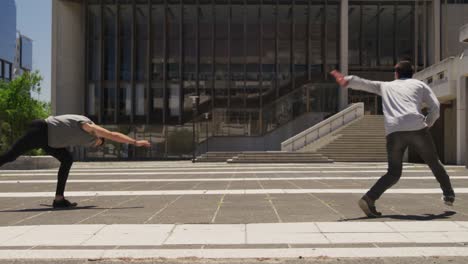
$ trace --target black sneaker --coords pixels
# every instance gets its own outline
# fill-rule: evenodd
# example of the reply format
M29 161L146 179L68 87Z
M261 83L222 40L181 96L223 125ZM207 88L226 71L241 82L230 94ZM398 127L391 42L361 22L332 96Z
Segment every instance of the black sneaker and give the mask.
M449 206L453 206L453 204L455 200L455 196L451 195L446 195L448 196L442 196L442 200L444 201L444 204Z
M370 199L367 195L365 195L359 200L358 204L361 209L366 215L367 217L372 218L380 217L382 214L376 210L375 203L374 201Z
M59 208L64 209L69 208L73 208L77 206L77 203L72 203L69 201L65 199L61 200L58 200L60 201L54 200L53 203L53 208Z

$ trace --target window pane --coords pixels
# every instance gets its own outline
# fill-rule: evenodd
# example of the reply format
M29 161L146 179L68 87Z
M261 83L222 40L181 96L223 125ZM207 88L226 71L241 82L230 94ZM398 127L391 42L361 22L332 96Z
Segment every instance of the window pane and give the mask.
M327 71L338 68L339 58L338 52L339 38L339 4L331 2L327 6L327 45L327 63L329 68Z
M178 123L181 115L180 102L181 89L180 81L181 83L180 68L180 28L181 10L180 5L169 5L167 12L168 12L167 28L168 30L168 46L167 50L168 54L168 63L167 67L168 75L168 87L167 87L169 103L169 122Z
M412 60L414 55L413 52L414 43L412 43L412 37L414 30L412 24L413 14L411 5L397 5L397 18L395 26L397 30L397 47L396 45L398 59L408 59Z
M12 78L11 73L11 69L12 65L9 63L5 63L4 66L4 78L8 80L11 80Z
M100 68L101 48L100 44L101 32L101 16L100 7L97 5L90 5L88 8L88 26L88 40L89 38L88 47L88 76L89 80L96 81L101 79L100 72Z
M231 38L231 42L230 46L231 50L231 75L230 79L231 83L231 107L239 107L240 108L244 106L245 101L246 97L245 80L245 68L246 62L245 60L246 56L244 27L245 15L245 9L244 5L238 4L232 4Z
M360 65L360 49L361 41L360 43L361 25L362 20L361 13L361 5L350 5L349 12L349 32L353 32L349 34L349 64L354 65Z
M309 12L307 2L297 2L294 8L295 30L295 43L293 49L294 54L295 68L296 82L299 81L303 82L307 75L306 69L307 57L307 49L308 49L306 40L307 38L307 13Z
M363 66L368 66L375 67L377 64L377 5L365 5L362 12L363 20L363 26L362 33L363 39L362 62Z
M143 5L137 5L136 8L136 53L136 72L135 81L142 81L147 80L147 60L148 56L147 52L148 48L148 10L147 6Z
M116 5L106 5L104 8L104 80L115 80L115 52L116 36L115 32L116 28Z
M132 108L131 99L131 93L132 89L131 88L131 84L128 82L121 82L120 85L120 95L119 93L120 99L119 105L120 113L120 118L125 121L128 121L131 114L131 106Z
M322 57L322 40L324 37L323 30L324 20L323 22L324 15L324 11L323 13L324 8L323 4L319 2L320 3L313 2L311 3L310 18L310 53L311 51L310 57L311 69L312 73L317 73L322 71L322 65L323 61Z
M380 65L393 66L394 62L393 58L395 42L394 41L394 32L395 28L394 17L394 5L381 5L379 13L380 13L380 17L379 21L380 27L379 31L380 35Z
M120 52L119 50L120 58L120 80L129 81L131 80L131 59L132 37L132 5L120 5L120 17L119 21L120 31Z

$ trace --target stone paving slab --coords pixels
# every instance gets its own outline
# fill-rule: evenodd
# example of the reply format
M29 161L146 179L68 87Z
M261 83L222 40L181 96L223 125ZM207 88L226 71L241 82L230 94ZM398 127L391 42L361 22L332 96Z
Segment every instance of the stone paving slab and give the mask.
M210 264L214 263L225 264L276 264L280 263L289 264L310 264L308 263L321 264L417 264L444 264L448 263L453 264L464 264L468 262L468 257L438 257L416 258L400 258L402 257L393 258L332 258L323 257L310 259L305 258L283 259L270 258L256 259L236 259L218 260L214 261L209 259L199 259L191 258L174 260L166 259L149 259L131 260L132 264L146 264L151 263L160 264L199 264ZM1 264L23 264L27 263L42 264L87 264L91 263L108 264L123 263L130 262L128 259L100 260L62 260L55 261L57 260L10 260L0 261Z
M362 222L344 223L311 222L301 223L267 223L245 224L208 224L124 225L98 225L94 224L17 226L0 228L0 236L2 240L0 247L5 246L11 247L38 246L130 246L139 245L143 246L172 245L235 245L258 244L363 244L376 243L380 244L393 243L437 243L468 243L468 233L467 222L437 221L422 223L401 221L395 222L366 223ZM370 226L366 231L363 226ZM426 235L426 241L421 239Z

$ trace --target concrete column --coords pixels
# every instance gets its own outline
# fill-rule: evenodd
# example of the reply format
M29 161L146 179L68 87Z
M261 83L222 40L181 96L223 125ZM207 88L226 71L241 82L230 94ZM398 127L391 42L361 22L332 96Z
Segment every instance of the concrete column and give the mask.
M434 36L434 63L438 63L441 59L441 49L440 45L441 41L441 15L440 17L441 11L441 4L440 0L433 0L433 6Z
M468 92L468 88L467 77L461 76L459 80L459 84L457 88L457 149L457 164L461 165L462 164L466 164L467 158L466 151L468 148L467 143L468 145L467 133L468 127L467 129L468 123L466 119L468 118L466 109L468 108L468 102L467 98Z
M464 144L465 164L468 169L468 126L468 122L467 120L468 116L467 112L468 106L468 97L467 99L468 93L468 76L466 76L464 77L465 87L464 85L465 95L464 99L465 101L465 107L464 111L465 115L463 121L464 119L465 125L464 136Z
M348 72L348 42L348 13L349 7L348 0L341 0L340 11L340 67L340 71L347 76ZM345 89L340 89L339 100L339 105L340 111L348 106L348 91Z
M52 2L52 81L51 94L52 112L54 115L67 114L84 114L84 99L85 79L84 75L85 53L85 26L83 13L84 11L82 3L54 0Z

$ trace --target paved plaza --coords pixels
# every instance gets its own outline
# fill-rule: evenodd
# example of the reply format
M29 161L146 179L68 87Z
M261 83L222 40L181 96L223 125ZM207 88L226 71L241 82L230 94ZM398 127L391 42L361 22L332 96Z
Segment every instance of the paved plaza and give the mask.
M70 175L66 196L71 200L79 203L78 208L71 210L55 210L50 207L56 184L56 170L24 171L0 171L0 263L117 263L121 262L144 263L306 263L316 261L323 263L468 263L468 169L458 166L446 166L458 196L454 207L445 206L440 199L441 192L435 179L427 166L418 164L405 164L402 179L376 203L383 216L377 219L364 218L356 202L378 178L386 172L386 163L284 164L258 164L192 163L188 161L172 162L75 163Z

